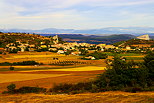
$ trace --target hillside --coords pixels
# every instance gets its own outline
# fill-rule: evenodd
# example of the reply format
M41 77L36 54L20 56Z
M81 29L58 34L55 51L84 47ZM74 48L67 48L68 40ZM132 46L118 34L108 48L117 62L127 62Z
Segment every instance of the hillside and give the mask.
M46 37L34 34L32 34L26 33L28 34L24 33L4 33L0 32L0 47L4 47L7 45L5 44L14 43L17 41L21 42L22 43L26 43L30 44L37 45L41 42L44 41L51 41L51 39Z
M89 93L83 94L69 95L61 94L53 95L35 94L26 94L8 95L0 95L0 103L153 103L154 101L154 92L150 92L132 93L120 92L116 91L118 92L112 92L94 93Z
M135 38L135 36L128 34L118 34L106 36L91 35L75 34L41 34L39 35L46 36L53 36L57 35L62 38L63 38L64 41L71 42L85 43L96 44L102 44L100 43L110 44L121 41L129 40L130 39Z
M128 40L125 44L127 45L140 44L154 44L154 40L144 40L134 39L136 40L130 39L132 40Z

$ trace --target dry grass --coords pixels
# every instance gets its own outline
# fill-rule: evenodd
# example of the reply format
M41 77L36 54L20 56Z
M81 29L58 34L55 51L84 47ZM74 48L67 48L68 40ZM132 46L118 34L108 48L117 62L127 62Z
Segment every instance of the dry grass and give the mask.
M101 93L88 93L84 94L68 95L62 94L64 95L53 95L35 94L26 94L20 95L22 94L14 95L1 95L0 98L0 103L154 103L154 92L149 92L135 93L117 92L105 92Z

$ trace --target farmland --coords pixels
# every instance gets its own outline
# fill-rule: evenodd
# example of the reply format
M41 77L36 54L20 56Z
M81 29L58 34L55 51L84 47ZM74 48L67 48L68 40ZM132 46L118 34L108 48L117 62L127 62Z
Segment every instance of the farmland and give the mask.
M33 61L31 60L41 63L43 63L43 65L31 65L21 66L23 65L12 66L14 67L14 71L10 71L9 68L11 66L0 66L0 92L6 90L7 85L9 85L11 83L15 83L17 86L17 88L24 86L38 86L50 88L56 83L56 84L63 83L74 83L79 82L86 81L90 79L94 78L99 74L103 72L106 65L104 61L106 60L80 60L81 56L77 56L71 55L65 56L64 54L60 54L49 52L19 52L21 53L13 54L9 54L3 55L1 54L0 62L10 62L8 63L27 61ZM60 65L60 63L63 64L72 64L70 65ZM58 58L56 60L52 59L54 58Z
M43 65L32 65L20 66L22 65L16 66L12 66L15 68L14 71L10 71L9 68L11 66L0 66L0 80L1 88L0 86L1 91L6 90L6 86L10 84L10 83L14 83L16 84L18 88L24 86L38 86L45 87L49 88L53 86L54 83L58 84L61 83L73 83L80 82L95 78L97 75L103 72L106 66L105 59L97 60L80 60L81 56L77 56L71 55L66 56L62 54L60 54L49 52L21 52L17 54L9 54L3 55L1 54L0 62L11 62L9 63L18 62L32 60L37 61L35 62L43 63ZM120 54L123 56L127 58L129 58L129 60L137 58L142 59L143 56L140 57L138 54ZM67 66L61 65L52 65L58 63L72 63L72 65L65 65ZM111 59L114 57L110 56L106 59ZM53 58L58 58L58 60L54 60Z
M1 56L0 60L1 64L3 62L7 62L11 63L15 62L28 61L32 61L32 60L37 62L39 63L43 63L45 65L51 66L56 65L56 66L60 65L64 66L62 65L68 65L66 64L70 65L79 66L77 65L81 66L84 65L82 66L87 65L105 65L104 60L95 60L91 61L87 60L83 60L79 59L81 58L81 56L77 56L71 55L65 56L64 54L60 54L49 52L26 52L22 53L14 54L0 55ZM55 58L57 59L54 59Z
M24 66L18 65L12 67L15 67L14 71L10 71L9 68L11 66L0 66L0 93L7 90L7 86L12 83L14 83L15 84L17 89L24 86L31 86L47 88L47 89L51 88L56 84L67 83L71 83L75 84L81 82L85 82L93 80L95 80L98 75L99 74L103 73L106 67L105 59L95 60L80 60L81 56L77 56L71 55L66 56L62 54L58 54L50 52L23 52L25 53L11 54L1 55L0 62L11 62L9 63L17 62L33 60L40 63L43 63L43 65L28 65ZM92 102L90 99L88 102L88 98L94 98L93 102L102 103L103 99L104 103L109 102L114 102L115 103L123 100L124 103L126 102L130 102L130 100L136 102L141 101L145 102L149 102L153 101L153 93L149 92L150 93L146 95L146 97L144 93L139 93L135 94L122 92L105 92L103 93L93 93L95 94L90 93L74 95L61 95L59 100L59 95L55 95L33 94L28 94L27 98L27 94L21 95L10 95L6 96L1 94L0 95L2 95L3 99L1 99L0 103L7 102L12 102L20 100L21 103L24 102L30 103L39 100L40 103L53 101L54 102L58 102L67 101L66 103L71 99L72 101L70 102L78 102L83 101L83 103L88 103ZM129 60L142 60L144 56L136 54L119 54L124 57L125 57ZM52 65L58 63L72 63L72 65ZM111 59L114 57L109 55L107 59ZM52 98L57 98L57 100L49 99L49 97ZM58 60L54 60L53 58L58 58ZM30 98L36 98L34 99L28 99ZM43 98L40 100L38 99Z
M84 67L69 68L57 69L50 69L34 70L10 71L0 72L0 92L6 90L7 85L9 85L11 83L15 83L17 86L17 88L24 86L36 86L50 88L55 84L64 83L71 83L84 82L95 78L96 76L104 71L104 67L92 66L86 66Z

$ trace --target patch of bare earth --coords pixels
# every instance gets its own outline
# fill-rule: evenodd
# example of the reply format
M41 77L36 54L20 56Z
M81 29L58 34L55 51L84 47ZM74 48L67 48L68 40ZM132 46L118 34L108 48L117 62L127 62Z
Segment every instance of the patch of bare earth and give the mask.
M25 94L7 95L1 95L0 98L0 103L154 103L154 92L149 92L135 93L117 92L105 92L101 93L88 93L84 94L68 95L64 94L58 95L53 95L35 94Z

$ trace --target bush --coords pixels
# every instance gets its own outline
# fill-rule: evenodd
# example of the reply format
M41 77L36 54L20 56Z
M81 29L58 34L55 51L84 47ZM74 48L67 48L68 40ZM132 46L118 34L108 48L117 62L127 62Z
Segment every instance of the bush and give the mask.
M66 93L73 94L80 93L92 90L92 82L87 82L85 83L70 84L66 84L68 83L56 85L48 91L50 92L57 93Z
M35 61L25 61L21 62L14 62L13 65L38 65L39 63Z
M10 51L8 52L10 53L17 53L18 51L18 49L14 49Z
M127 87L129 88L124 88L124 91L127 92L133 92L131 93L141 92L142 90L142 88L140 87Z
M16 85L15 84L11 84L7 86L8 91L5 91L1 93L6 94L8 93L9 94L22 93L22 94L25 93L42 93L46 92L46 88L34 87L27 87L29 86L22 87L18 89L14 89L16 88Z
M16 84L15 86L15 84L11 84L7 86L8 92L9 93L12 93L10 94L15 93ZM6 91L2 93L7 93Z
M41 93L46 92L46 88L34 87L22 87L18 89L17 88L17 93Z
M0 63L0 66L8 66L12 65L12 63L6 62L2 62L4 63Z
M16 86L15 84L11 84L7 86L8 91L10 91L15 90Z
M8 69L13 70L14 70L14 67L11 67Z
M44 63L39 63L35 61L25 61L21 62L16 62L12 63L6 62L0 63L0 66L6 66L19 65L42 65Z

